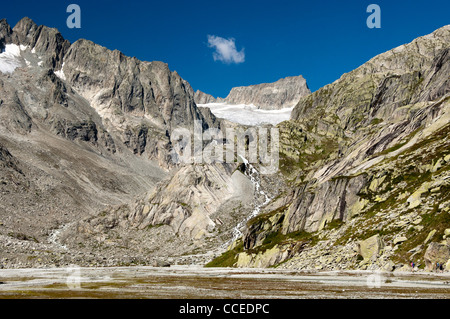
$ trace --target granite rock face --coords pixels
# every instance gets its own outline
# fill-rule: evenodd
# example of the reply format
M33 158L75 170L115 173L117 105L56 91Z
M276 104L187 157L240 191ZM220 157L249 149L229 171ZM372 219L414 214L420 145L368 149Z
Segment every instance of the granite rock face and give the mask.
M117 131L124 144L130 148L134 154L141 155L145 152L167 170L171 164L169 155L172 142L171 133L178 128L192 128L195 121L201 121L205 130L211 127L217 127L218 123L213 114L208 114L205 118L202 112L197 107L194 101L194 93L192 87L175 72L171 71L166 63L158 62L145 62L124 56L120 51L112 51L86 40L79 40L72 45L64 57L64 64L59 71L64 80L83 97L84 97L102 118L103 122L110 131Z
M289 260L282 263L279 267L294 269L381 269L390 270L407 268L411 260L422 267L430 263L428 255L424 256L428 248L431 252L435 247L424 241L429 233L434 231L434 238L446 238L444 232L449 222L450 203L448 174L449 170L450 94L449 72L450 26L444 26L434 32L378 56L334 82L301 99L292 112L291 120L280 124L280 170L288 182L290 190L265 210L263 214L250 222L242 239L233 246L239 259L239 266L253 265L251 256L270 253L270 260L280 260L273 249L273 242L281 243L277 248L280 252L294 243L305 242L305 248ZM373 237L380 248L377 255L360 262L358 245ZM257 249L247 247L250 242L264 243ZM441 257L443 263L447 262L446 255Z
M313 232L323 229L326 225L334 220L347 220L352 217L351 210L352 206L359 200L357 194L367 185L367 177L364 175L360 175L354 178L339 178L325 182L312 190L308 190L308 185L304 188L300 188L294 196L294 199L284 220L283 225L283 233L290 233L302 230Z
M199 90L198 89L195 93L194 98L196 103L199 104L219 103L221 102L218 102L222 99L218 98L215 98L211 95L205 93Z
M39 54L45 56L44 66L57 69L62 65L62 61L65 54L70 46L70 42L64 39L57 29L51 28L44 26L37 26L30 18L22 18L12 30L10 37L11 42L17 45L21 45L28 46L33 49Z
M426 250L424 258L425 258L426 268L427 270L431 271L436 269L436 264L438 263L441 265L446 264L450 259L450 246L434 242L429 245L427 250Z
M136 210L129 217L131 223L141 228L163 224L170 225L176 233L189 238L199 239L205 235L209 236L213 233L218 222L211 217L222 204L233 198L247 197L252 198L252 190L246 194L239 194L240 185L239 178L232 174L242 174L238 172L232 173L232 166L209 165L204 167L196 166L187 166L178 171L172 179L160 184Z
M37 260L27 261L26 255L33 249L50 252L42 257L42 264L49 265L52 259L67 264L75 263L76 254L91 254L93 247L88 246L88 237L84 253L76 241L91 224L83 221L94 213L102 212L104 218L95 225L100 229L99 238L116 225L113 217L117 210L110 207L134 203L138 196L155 190L158 183L176 173L168 172L177 169L169 156L173 146L171 132L177 128L192 128L195 120L202 121L204 130L211 127L220 127L220 123L209 110L197 108L191 86L163 62L145 62L125 56L120 51L112 51L86 40L80 40L71 44L55 29L37 25L30 19L24 18L12 29L5 20L0 20L0 49L12 48L14 55L9 57L15 67L8 72L0 72L0 200L2 207L0 214L0 240L2 244L14 240L14 246L2 250L9 261L4 267L37 266ZM118 235L126 238L126 233L137 234L128 218L127 226ZM203 220L191 218L190 229L202 230ZM211 197L218 198L223 186L210 189ZM120 253L114 264L124 262L126 253ZM167 235L166 242L159 242L160 249L174 238ZM187 248L187 241L178 244L179 251ZM158 199L165 194L165 188L158 188ZM178 211L166 209L163 213L176 215ZM98 256L105 256L106 251L97 251ZM69 253L59 254L71 246ZM20 245L25 239L28 245ZM7 234L16 234L14 238Z
M311 93L304 78L300 75L295 77L288 77L273 83L268 83L243 87L239 87L233 88L225 100L228 104L239 104L254 105L261 109L272 110L287 108L295 106L301 98L310 94Z
M167 64L160 62L143 62L136 59L127 57L118 51L112 51L86 40L79 40L71 46L64 58L64 65L61 70L67 82L92 104L105 118L110 119L116 114L121 113L142 117L149 116L158 124L170 131L177 127L191 127L195 120L202 120L202 116L194 104L194 93L190 85L175 72L170 71Z
M198 90L195 95L196 104L223 103L234 105L243 104L248 105L252 105L252 104L261 109L270 110L276 110L295 106L300 99L301 98L311 93L304 78L300 75L295 77L288 77L273 83L268 83L243 87L234 87L226 98L215 98Z

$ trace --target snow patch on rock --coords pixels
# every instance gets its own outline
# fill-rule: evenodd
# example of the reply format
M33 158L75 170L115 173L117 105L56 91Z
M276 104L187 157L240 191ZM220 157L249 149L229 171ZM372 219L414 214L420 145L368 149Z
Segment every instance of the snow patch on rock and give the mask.
M21 50L23 46L20 47L14 44L7 44L4 49L2 53L0 53L0 72L4 73L5 74L12 74L15 70L17 68L21 66L21 62L20 60L21 54Z
M268 110L258 109L258 107L254 105L247 105L243 104L237 105L231 105L224 103L212 103L208 104L198 104L199 107L208 107L216 117L225 119L232 122L244 125L249 125L253 126L265 124L269 124L276 125L284 121L289 120L294 107L277 110Z
M63 69L64 67L64 62L61 68L61 70L55 71L54 70L55 75L59 77L60 79L65 81L66 79Z

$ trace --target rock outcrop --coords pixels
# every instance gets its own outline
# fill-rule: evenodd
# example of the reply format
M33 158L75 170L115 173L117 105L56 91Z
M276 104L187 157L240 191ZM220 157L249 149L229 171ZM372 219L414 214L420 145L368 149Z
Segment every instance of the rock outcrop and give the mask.
M446 26L428 35L378 56L336 81L301 99L292 113L291 120L280 124L280 169L292 189L265 210L263 215L251 221L242 239L243 247L239 254L240 266L253 265L252 257L267 249L268 242L275 238L285 245L309 241L305 247L289 260L284 260L279 267L295 269L381 269L385 270L404 269L412 260L423 269L430 261L424 256L429 244L428 234L433 233L433 238L445 238L444 232L450 222L449 177L449 157L450 85L448 78L450 39L450 26ZM245 243L265 243L259 247ZM361 245L375 248L361 249ZM272 256L270 260L277 260L277 256Z
M359 255L363 258L363 262L375 261L384 247L384 244L382 240L379 235L375 235L367 239L359 242Z
M0 20L0 48L10 50L7 56L0 56L0 62L7 63L8 68L0 68L0 200L2 207L0 214L0 243L9 242L9 234L18 234L14 240L34 239L40 251L48 251L42 262L48 265L53 259L66 264L76 263L77 254L90 254L89 239L82 253L78 240L91 223L80 223L91 215L111 210L111 215L99 220L93 229L100 232L99 238L116 225L113 216L121 210L110 208L133 203L138 196L155 188L157 183L169 177L168 171L176 167L170 157L173 130L180 127L191 129L195 120L202 121L204 130L210 127L220 127L220 123L211 112L197 108L194 101L194 92L189 84L162 62L144 62L125 56L120 51L112 51L86 40L80 40L71 45L56 29L36 25L31 19L24 18L12 29L5 20ZM21 249L10 247L2 250L9 266L16 266L16 261L25 259L25 265L38 266L37 258L26 262L30 242ZM126 259L122 252L115 261L116 266ZM101 261L104 257L107 252L99 250L97 255ZM200 229L195 220L190 222L191 229ZM129 227L117 235L125 239ZM187 248L187 242L180 242L177 246ZM79 222L80 233L72 231ZM212 196L217 196L219 188L212 190ZM159 248L171 244L163 241ZM71 246L69 253L61 253ZM166 191L160 188L161 195Z
M308 185L298 189L296 194L294 194L294 199L287 213L283 223L283 233L286 234L302 230L309 232L314 232L322 229L329 223L336 219L345 221L353 217L351 211L352 207L358 202L359 198L357 195L367 183L367 178L364 174L353 178L337 178L326 182L318 186L312 190L308 190Z
M232 172L232 166L212 165L207 166L187 166L182 168L168 181L159 185L148 197L129 217L130 222L140 228L164 224L171 226L175 233L191 238L198 239L203 236L212 234L218 221L211 218L221 205L233 198L252 198L253 191L239 194L241 179L237 175L243 175L238 171ZM251 184L249 180L244 179L243 181Z
M18 167L18 162L5 147L0 144L0 167L2 168L11 169L17 172L21 173L20 169Z
M304 78L301 76L283 78L273 83L268 83L243 87L237 87L233 88L225 100L226 103L233 104L243 104L250 105L252 104L262 109L273 110L287 108L295 106L301 98L310 94L311 93Z
M219 103L223 99L217 98L217 99L215 98L211 95L205 93L199 90L198 89L195 93L194 98L196 103L199 104Z
M450 245L442 244L434 242L428 246L424 256L426 270L431 271L436 269L438 262L440 266L441 265L445 265L450 259Z
M197 104L219 103L224 103L234 105L242 104L249 105L254 105L258 108L268 110L276 110L295 106L301 98L311 93L304 78L300 75L295 77L288 77L273 83L267 83L243 87L234 87L225 99L221 98L216 99L210 95L197 91L195 95L195 100Z

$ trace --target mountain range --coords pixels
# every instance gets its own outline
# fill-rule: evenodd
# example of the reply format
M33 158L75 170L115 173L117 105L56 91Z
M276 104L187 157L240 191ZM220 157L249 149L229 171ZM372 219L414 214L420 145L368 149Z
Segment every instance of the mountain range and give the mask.
M36 25L30 18L24 18L12 29L5 19L0 21L0 268L63 266L73 264L88 266L160 265L168 263L234 267L274 267L303 270L381 269L390 271L407 269L412 260L422 269L430 270L436 262L450 264L450 138L450 26L445 26L430 34L375 57L357 69L311 94L302 76L283 79L275 83L233 89L225 100L219 100L197 91L164 63L139 61L86 40L69 43L56 29ZM270 110L295 106L290 119L277 125L280 135L280 170L275 174L263 175L259 164L245 162L178 165L171 160L171 154L179 139L172 134L177 127L192 131L196 123L201 122L201 130L248 127L216 117L209 108L197 104L219 103L250 104Z

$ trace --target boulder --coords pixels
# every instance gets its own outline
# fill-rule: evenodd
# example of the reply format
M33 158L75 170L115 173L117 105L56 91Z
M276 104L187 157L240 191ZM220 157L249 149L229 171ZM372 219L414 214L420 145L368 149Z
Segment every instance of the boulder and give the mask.
M159 260L155 260L153 263L153 267L163 268L167 268L171 266L170 263L163 261Z
M391 271L395 270L395 264L390 260L388 261L383 265L381 269L384 271L393 272Z
M434 269L437 262L442 263L447 263L450 258L450 246L441 244L439 243L434 242L430 243L425 253L424 258L426 267L424 268L429 271L430 271Z
M382 240L379 235L375 235L364 241L359 242L359 254L363 257L364 261L368 261L376 259L376 258L383 248L384 244Z
M411 271L411 266L402 264L400 265L396 265L394 271L395 272L407 272Z
M422 200L422 194L427 193L431 184L432 183L427 182L425 183L423 183L420 188L413 193L407 200L407 201L409 204L409 208L412 209L417 207L421 204Z
M427 237L424 242L424 244L427 244L432 238L436 233L436 230L432 230Z
M395 246L396 245L399 244L403 242L407 241L407 238L403 236L399 236L401 237L396 237L393 242Z

